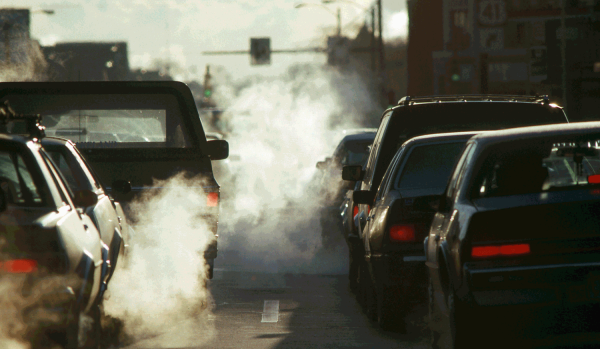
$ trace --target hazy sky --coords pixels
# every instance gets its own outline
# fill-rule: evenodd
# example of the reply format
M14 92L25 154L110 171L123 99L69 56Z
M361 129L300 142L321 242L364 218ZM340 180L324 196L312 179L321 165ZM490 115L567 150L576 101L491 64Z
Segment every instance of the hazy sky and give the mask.
M33 12L31 22L31 35L45 46L57 42L84 41L128 41L129 59L132 67L148 67L155 58L171 59L186 68L184 79L202 75L206 64L221 65L235 78L255 74L277 75L291 64L298 62L325 62L325 54L272 54L271 66L255 67L250 65L249 55L210 56L202 55L202 51L221 50L248 50L250 37L270 37L272 49L324 46L326 36L335 33L336 18L333 13L340 7L342 16L343 34L353 37L367 16L361 7L342 0L337 4L326 5L332 12L318 6L309 6L295 10L294 5L302 2L319 4L321 0L78 0L2 0L3 7L42 9L54 9L55 15L49 15ZM405 10L405 0L382 0L384 9L384 39L392 39L406 35L407 16ZM369 0L354 0L357 4L367 7L373 2Z

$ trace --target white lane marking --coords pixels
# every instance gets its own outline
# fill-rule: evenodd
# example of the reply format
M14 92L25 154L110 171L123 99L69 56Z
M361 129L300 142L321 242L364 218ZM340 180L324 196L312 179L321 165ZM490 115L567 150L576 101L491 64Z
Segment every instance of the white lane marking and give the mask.
M265 323L269 323L278 322L279 308L279 300L265 300L263 309L262 318L261 322Z

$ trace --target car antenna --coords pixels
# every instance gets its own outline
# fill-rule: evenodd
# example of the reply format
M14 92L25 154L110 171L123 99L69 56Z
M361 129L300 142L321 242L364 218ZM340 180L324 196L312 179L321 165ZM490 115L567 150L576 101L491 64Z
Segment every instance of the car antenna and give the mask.
M0 132L4 133L8 133L8 123L16 121L25 121L26 127L27 132L31 138L39 140L45 137L45 126L40 125L42 118L42 114L20 114L16 113L7 100L0 107Z

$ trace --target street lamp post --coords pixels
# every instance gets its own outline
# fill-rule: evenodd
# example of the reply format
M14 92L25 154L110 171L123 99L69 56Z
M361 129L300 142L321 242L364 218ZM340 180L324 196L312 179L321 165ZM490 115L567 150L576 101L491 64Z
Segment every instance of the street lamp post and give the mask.
M322 8L336 17L337 25L337 36L341 36L341 12L339 8L338 8L336 12L333 11L327 7L321 4L315 3L300 3L294 6L297 9L304 7L310 6L314 6Z

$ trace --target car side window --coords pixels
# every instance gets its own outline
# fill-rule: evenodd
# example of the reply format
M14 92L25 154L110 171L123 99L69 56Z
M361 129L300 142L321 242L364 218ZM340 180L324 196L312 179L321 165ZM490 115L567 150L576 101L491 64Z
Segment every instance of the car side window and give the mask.
M76 179L76 178L68 164L67 160L64 155L59 152L54 151L48 151L48 153L62 174L66 181L66 182L72 190L78 190L81 186Z
M370 185L372 184L373 174L375 162L379 155L380 146L382 138L386 131L392 112L391 109L388 113L383 116L382 121L379 127L375 138L373 143L369 158L367 162L365 175L364 182Z
M466 147L462 154L460 159L456 165L455 170L449 182L448 189L446 194L448 199L451 201L454 199L457 194L465 174L470 159L475 149L475 145L473 142L469 142Z
M103 186L95 173L93 169L87 162L81 153L77 149L74 145L71 150L74 151L74 157L79 163L81 168L86 176L95 187L96 191L100 189L104 190Z
M49 171L55 185L58 190L63 206L70 206L71 201L67 197L68 187L62 185L63 182L62 177L49 158L44 152L42 156L47 167ZM72 194L69 192L71 196Z

